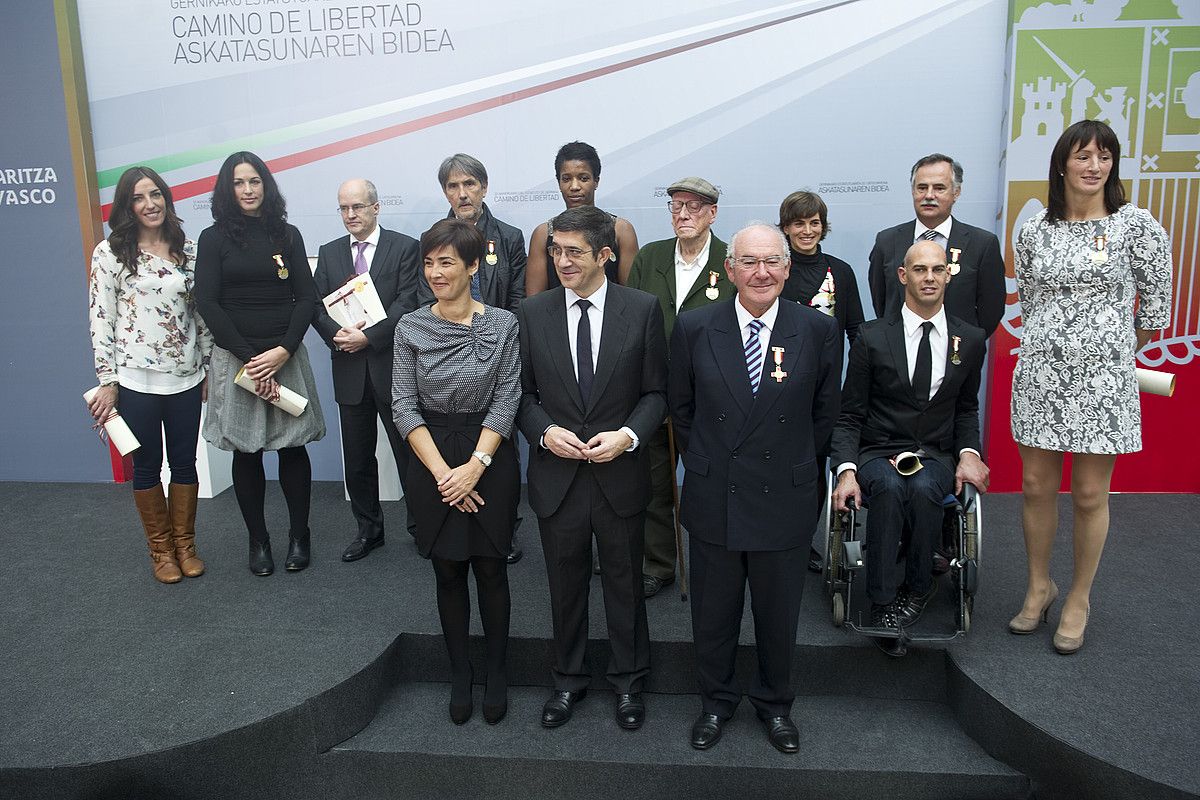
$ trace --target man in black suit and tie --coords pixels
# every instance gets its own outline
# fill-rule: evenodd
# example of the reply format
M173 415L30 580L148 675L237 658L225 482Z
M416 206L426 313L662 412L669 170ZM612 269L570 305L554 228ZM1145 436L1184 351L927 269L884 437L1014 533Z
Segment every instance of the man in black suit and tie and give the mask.
M523 234L519 229L494 217L484 200L488 187L488 174L482 162L468 154L459 153L445 158L438 170L439 183L451 207L447 217L471 222L485 237L484 257L472 279L471 293L474 300L515 313L525 295L526 248ZM435 299L422 270L418 270L418 299L421 306L430 305ZM505 560L510 564L518 563L523 554L514 529L511 549ZM518 516L517 528L523 520Z
M591 573L591 540L595 531L611 652L607 675L616 692L616 720L623 729L639 729L646 713L641 693L649 668L649 639L642 585L643 521L649 497L649 466L641 445L658 428L666 414L666 346L661 309L654 296L607 281L604 268L617 241L612 216L591 206L580 206L556 216L548 252L562 286L526 299L519 307L522 397L519 426L531 445L528 479L530 505L538 517L548 576L554 637L554 692L543 708L542 725L551 729L569 721L574 704L584 697L590 679L583 660L588 636L588 596Z
M887 317L864 324L850 353L840 415L832 440L832 459L839 477L833 495L833 508L845 511L849 499L860 505L865 496L870 507L867 522L867 593L871 603L871 626L896 631L914 625L938 587L931 571L933 548L941 532L943 497L970 481L981 493L987 489L988 469L981 459L977 398L985 346L983 331L948 313L942 301L948 284L954 284L943 249L933 242L922 240L910 246L897 277L905 292L904 306ZM917 453L922 467L912 475L901 476L896 459L902 453ZM906 649L902 639L878 637L876 641L888 655L902 656ZM896 564L905 528L909 537L902 585Z
M758 664L747 695L765 726L770 743L783 753L797 753L800 734L790 716L794 695L789 680L810 539L821 501L817 496L817 459L837 418L842 334L834 319L804 305L778 302L791 266L788 244L776 226L755 222L733 235L725 268L738 293L733 299L681 314L671 335L669 392L672 420L685 471L680 518L689 533L692 619L702 711L692 728L691 745L698 750L714 746L741 698L734 671L746 584L750 586Z
M911 245L918 240L931 241L942 246L947 254L949 271L953 279L946 293L945 306L949 314L983 330L989 338L1002 319L1006 302L1005 267L998 240L993 233L964 223L952 217L952 209L961 192L964 168L950 156L934 153L918 160L911 170L912 197L917 219L879 232L869 258L868 280L875 313L878 318L892 316L904 303L904 290L897 279L897 271Z
M370 326L342 327L331 318L321 303L313 325L332 351L332 373L340 420L345 481L359 532L341 556L344 561L356 561L384 543L383 514L379 503L376 418L383 421L403 486L410 451L407 444L401 440L391 420L391 381L393 334L399 318L417 306L417 277L421 263L417 241L406 235L380 228L377 222L380 207L376 187L366 179L352 179L339 186L338 203L342 221L350 235L338 238L320 247L314 279L319 298L327 296L357 274L369 273L386 312L387 318Z

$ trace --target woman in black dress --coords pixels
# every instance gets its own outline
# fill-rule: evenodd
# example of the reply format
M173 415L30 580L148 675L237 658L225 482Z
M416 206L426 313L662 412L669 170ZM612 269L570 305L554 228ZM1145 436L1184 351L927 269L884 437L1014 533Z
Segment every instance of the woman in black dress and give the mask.
M437 222L421 239L424 275L437 301L403 316L395 332L392 411L395 425L418 459L410 462L406 485L411 509L416 518L418 551L432 561L437 583L437 603L451 668L450 718L456 724L463 724L472 716L472 676L468 653L470 605L467 574L474 571L487 650L487 679L482 711L489 725L500 721L507 712L506 654L510 608L506 556L510 551L517 504L518 466L511 437L520 400L517 320L506 310L486 306L470 297L471 281L483 256L484 238L471 223L451 218Z
M285 202L264 162L251 152L238 152L228 157L220 169L211 199L214 224L199 236L195 290L199 310L215 341L210 371L209 404L203 430L204 438L221 449L233 451L232 477L235 494L249 534L249 569L257 576L271 575L274 568L264 511L265 485L263 450L278 451L280 484L289 510L289 547L285 568L290 571L303 570L309 563L309 512L312 468L304 445L324 437L325 428L312 371L302 339L313 318L316 299L313 281L300 231L287 223ZM297 418L268 402L278 398L281 385L307 398L307 406ZM233 382L241 370L256 383L252 393Z

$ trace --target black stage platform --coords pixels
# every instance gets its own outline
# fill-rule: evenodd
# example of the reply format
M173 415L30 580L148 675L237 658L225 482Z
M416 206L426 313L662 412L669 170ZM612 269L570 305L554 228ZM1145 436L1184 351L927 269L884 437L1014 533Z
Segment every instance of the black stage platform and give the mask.
M0 798L424 798L487 795L498 798L613 796L627 798L692 796L975 798L1182 798L1200 795L1200 682L1196 665L1200 624L1190 567L1200 561L1200 499L1189 496L1115 496L1109 545L1098 582L1084 651L1062 658L1050 649L1051 625L1029 638L1008 635L1004 624L1019 605L1025 576L1016 495L985 498L983 578L970 635L944 647L914 647L904 660L889 659L860 637L832 626L819 577L809 575L797 640L795 717L801 729L801 753L788 758L773 751L746 703L716 748L700 754L686 744L696 712L688 610L673 587L649 602L653 665L646 726L636 733L618 730L602 676L568 725L548 732L536 721L548 687L550 621L544 570L533 517L525 507L524 559L509 571L513 595L510 716L493 728L477 716L459 729L446 718L445 661L433 599L433 574L403 533L401 504L389 503L390 543L360 563L344 564L337 558L353 530L340 484L318 484L314 491L314 565L303 573L257 578L247 572L245 533L231 492L199 504L199 545L209 573L172 587L154 583L127 485L0 484L0 678ZM593 583L591 661L602 675L606 646L598 578ZM1060 534L1054 576L1064 591L1069 582L1069 537ZM268 501L276 529L283 531L284 509L276 488ZM753 659L746 649L739 670L748 675ZM1062 525L1070 525L1069 501L1063 498ZM287 545L276 534L277 565Z

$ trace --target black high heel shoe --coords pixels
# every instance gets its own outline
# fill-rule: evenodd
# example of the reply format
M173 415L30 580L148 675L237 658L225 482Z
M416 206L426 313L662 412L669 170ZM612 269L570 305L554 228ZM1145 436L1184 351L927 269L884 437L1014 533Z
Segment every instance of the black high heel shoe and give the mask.
M482 707L483 714L486 724L493 725L499 723L506 716L508 708L507 687L506 676L501 675L495 678L495 685L493 681L493 676L489 674ZM500 703L493 703L488 701L497 699L497 694L500 699Z

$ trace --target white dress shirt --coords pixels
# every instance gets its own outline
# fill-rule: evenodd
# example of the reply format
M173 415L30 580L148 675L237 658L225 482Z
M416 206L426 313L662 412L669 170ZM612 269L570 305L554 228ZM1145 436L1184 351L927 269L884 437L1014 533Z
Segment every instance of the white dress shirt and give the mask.
M771 336L778 313L779 304L778 297L763 315L757 318L765 327L758 333L761 345L759 353L759 372L760 376L769 346ZM750 324L755 318L742 304L739 298L734 305L744 347L750 336ZM747 364L747 373L749 373L749 364Z
M363 256L369 272L380 238L380 229L377 224L371 234L364 240L368 245L363 252ZM353 235L349 235L350 247L351 264L354 265L358 252L357 240Z
M676 289L675 306L678 311L698 277L700 272L708 263L712 238L711 230L709 231L704 246L693 261L686 261L681 254L679 241L677 238L674 254Z
M952 228L953 220L953 216L949 216L940 224L932 229L929 228L918 219L915 223L913 242L918 241L926 231L933 230L939 234L940 238L934 241L945 249L947 249Z

